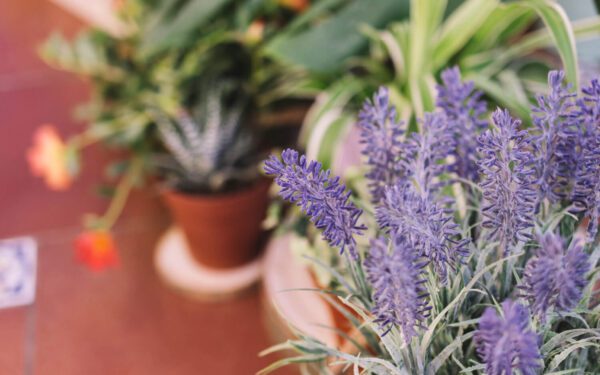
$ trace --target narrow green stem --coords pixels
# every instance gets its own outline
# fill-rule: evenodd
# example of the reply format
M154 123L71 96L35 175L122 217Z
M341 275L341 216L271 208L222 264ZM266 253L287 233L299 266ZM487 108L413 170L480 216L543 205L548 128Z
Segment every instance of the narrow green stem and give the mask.
M130 193L135 184L135 181L141 169L142 165L141 160L137 159L134 159L125 176L121 180L117 186L114 196L107 210L100 220L102 228L107 230L113 227L121 214L124 208Z

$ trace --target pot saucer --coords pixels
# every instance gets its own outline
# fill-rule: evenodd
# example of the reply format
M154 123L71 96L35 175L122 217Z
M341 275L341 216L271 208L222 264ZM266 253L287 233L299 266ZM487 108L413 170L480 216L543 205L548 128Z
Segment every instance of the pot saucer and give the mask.
M184 236L181 230L175 226L171 226L165 233L158 242L154 257L154 262L157 272L165 283L179 292L194 299L209 300L213 301L233 298L253 288L260 278L262 273L262 260L259 258L245 265L229 269L216 269L202 265L195 261L190 253Z

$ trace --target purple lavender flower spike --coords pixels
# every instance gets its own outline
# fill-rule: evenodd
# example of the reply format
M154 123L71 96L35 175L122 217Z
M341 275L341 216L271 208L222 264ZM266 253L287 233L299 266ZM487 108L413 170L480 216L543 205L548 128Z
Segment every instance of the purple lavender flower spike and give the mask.
M589 87L582 89L584 96L578 103L581 113L578 144L581 154L579 159L575 176L575 185L573 191L572 198L579 211L583 211L590 218L588 231L592 239L598 234L598 222L600 219L600 82L596 79L591 82Z
M403 122L398 120L395 108L389 104L389 93L387 88L381 87L374 96L372 101L366 100L359 114L359 125L361 133L361 143L363 147L361 153L367 157L367 164L371 167L366 176L369 180L369 185L373 203L377 203L383 198L385 186L392 185L403 175L403 170L398 162L401 152L401 137L404 133Z
M373 295L374 303L373 312L376 317L376 321L386 335L394 326L400 326L404 339L408 344L417 333L416 329L422 326L422 322L428 315L430 309L427 305L427 293L424 285L423 270L424 264L418 262L417 253L408 239L402 235L391 239L391 253L388 249L387 239L379 238L371 241L371 247L368 256L365 261L366 276L373 287Z
M340 248L341 253L347 248L354 259L359 259L354 235L361 235L366 227L357 223L362 213L349 199L351 194L340 181L339 177L330 178L330 171L321 171L321 164L315 161L308 162L304 155L300 156L296 150L287 149L282 152L282 160L272 155L265 163L264 169L267 175L274 176L277 184L282 188L279 193L284 199L301 207L317 228L322 230L322 236L331 246Z
M541 366L540 361L539 338L529 327L529 315L524 305L508 300L502 303L503 316L498 316L494 308L488 307L480 318L479 327L475 335L478 353L485 363L487 375L512 375L517 368L524 375L534 375Z
M410 138L405 142L404 149L404 158L402 161L407 178L411 179L415 186L419 194L423 197L429 197L439 190L442 185L441 181L435 181L440 175L448 171L448 167L444 160L453 152L455 145L452 133L448 129L448 122L446 116L440 112L426 113L421 123L421 133L412 133Z
M438 95L436 104L446 115L450 124L449 128L456 140L456 146L453 152L456 158L456 162L453 166L454 171L461 177L477 183L479 176L477 165L477 134L488 126L485 116L487 112L487 103L481 99L482 92L475 90L473 82L462 82L458 66L443 71L441 76L443 84L437 86Z
M583 290L587 284L586 275L590 268L588 255L584 252L581 243L575 243L565 252L564 241L560 235L549 232L539 237L540 248L534 256L528 262L524 272L522 290L522 296L529 301L532 311L544 320L547 312L552 308L558 312L567 312L574 308L581 299Z
M433 266L434 271L442 283L446 282L449 268L454 269L468 253L469 239L460 239L459 227L452 220L452 215L437 204L428 199L417 194L411 184L407 182L387 189L386 198L377 209L376 216L381 229L387 229L389 233L404 235L414 246L420 256Z
M567 197L577 164L576 151L576 133L573 128L576 113L575 96L563 82L565 75L563 71L551 71L548 76L548 83L551 90L548 96L541 95L537 97L537 105L532 108L533 122L540 132L539 136L535 137L535 143L538 148L538 156L536 162L537 175L539 179L539 186L540 200L548 198L550 202L555 203Z
M533 226L538 194L534 188L536 180L532 150L531 139L526 131L518 131L520 121L512 118L507 110L497 109L493 115L493 120L497 128L488 130L479 137L480 149L483 158L478 162L484 179L480 182L483 193L482 214L484 218L482 226L492 230L489 238L499 240L505 255L509 252L511 247L520 242L524 243L531 239L530 230Z

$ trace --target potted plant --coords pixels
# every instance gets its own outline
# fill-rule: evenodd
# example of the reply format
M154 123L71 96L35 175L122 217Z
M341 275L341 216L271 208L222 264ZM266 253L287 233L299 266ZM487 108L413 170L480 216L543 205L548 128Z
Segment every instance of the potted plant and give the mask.
M345 38L348 30L340 27L351 21L381 27L402 12L402 7L393 0L381 1L386 6L373 14L363 12L369 1L356 0L314 8L309 1L286 1L246 2L229 0L207 1L128 0L118 3L117 14L128 31L115 36L96 28L85 30L70 41L57 32L48 38L40 50L40 56L51 66L77 74L90 83L92 92L90 101L78 109L77 114L86 121L86 129L64 141L55 128L44 126L35 136L35 144L29 156L33 173L46 178L51 188L65 190L77 175L81 166L81 149L99 143L124 152L125 157L108 167L112 187L103 190L113 198L105 214L86 221L86 228L108 238L131 190L157 174L153 155L163 152L164 146L160 139L156 119L157 107L172 121L176 121L179 108L187 108L189 116L194 117L193 108L200 95L200 84L206 77L231 76L231 71L247 96L246 116L244 121L259 125L269 136L264 138L262 147L282 145L294 138L306 109L306 104L320 88L321 82L306 69L293 66L294 54L279 48L290 44L283 37L301 40L306 37L315 41L313 29L323 30L319 41L329 39L332 45ZM335 77L336 71L348 58L359 52L367 38L357 33L341 52L340 58L328 61L328 79ZM293 124L295 128L281 132L281 125ZM114 250L113 242L106 249Z
M258 169L259 154L257 150L256 132L251 131L247 113L247 99L237 83L226 78L203 83L196 104L192 109L179 109L172 115L156 109L154 116L160 138L169 154L156 157L156 162L165 178L165 186L162 195L176 223L184 232L194 259L206 266L216 268L229 268L241 266L255 258L258 253L261 223L265 216L268 200L269 181L261 176Z

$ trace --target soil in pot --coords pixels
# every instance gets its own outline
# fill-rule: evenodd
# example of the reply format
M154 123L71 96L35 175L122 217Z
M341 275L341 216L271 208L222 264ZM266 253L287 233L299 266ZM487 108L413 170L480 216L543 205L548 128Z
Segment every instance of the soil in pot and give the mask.
M271 181L262 178L259 182L247 188L230 193L206 195L190 194L169 190L163 191L163 198L170 211L175 222L184 231L192 256L200 263L211 268L231 268L243 265L255 259L259 252L262 232L261 227L269 201L268 192Z

